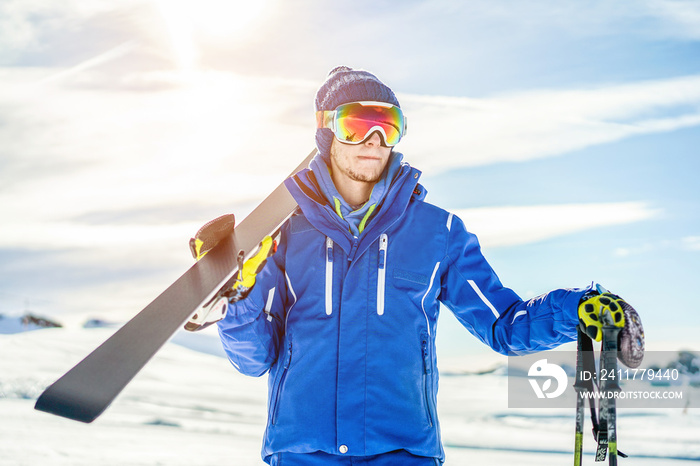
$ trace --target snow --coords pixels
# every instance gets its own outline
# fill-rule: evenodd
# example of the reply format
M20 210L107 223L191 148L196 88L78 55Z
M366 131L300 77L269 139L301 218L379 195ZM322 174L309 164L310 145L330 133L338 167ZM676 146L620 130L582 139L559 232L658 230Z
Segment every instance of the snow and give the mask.
M215 332L208 330L197 334L181 333L168 343L122 393L108 410L92 424L84 424L33 410L34 403L40 392L117 330L110 326L76 326L0 335L0 465L21 465L262 465L259 452L266 418L266 378L250 378L238 374L221 354ZM443 373L440 381L439 410L448 464L511 464L540 466L571 464L573 450L574 410L511 409L507 408L507 378L499 371L478 375L479 370L492 369L499 358L478 356L465 358L461 367L471 370L471 375L456 371ZM649 410L619 411L619 446L631 457L624 462L631 465L689 465L700 460L700 410ZM593 464L593 440L590 433L590 420L586 419L585 464Z

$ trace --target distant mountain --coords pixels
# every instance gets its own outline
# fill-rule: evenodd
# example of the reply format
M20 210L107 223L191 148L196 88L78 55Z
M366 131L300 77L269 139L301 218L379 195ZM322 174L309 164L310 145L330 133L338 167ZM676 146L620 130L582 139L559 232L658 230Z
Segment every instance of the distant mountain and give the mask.
M655 373L659 373L659 377L652 380L652 385L666 386L672 383L674 375L668 371L675 371L693 387L700 387L700 355L694 352L684 350L678 352L676 358L663 366L659 365L653 365L649 368Z
M83 325L83 328L110 328L118 326L123 324L123 323L108 321L102 319L96 318L87 320Z
M28 312L21 316L10 316L0 315L0 334L13 334L46 328L58 328L63 327L63 325L47 318L38 316Z

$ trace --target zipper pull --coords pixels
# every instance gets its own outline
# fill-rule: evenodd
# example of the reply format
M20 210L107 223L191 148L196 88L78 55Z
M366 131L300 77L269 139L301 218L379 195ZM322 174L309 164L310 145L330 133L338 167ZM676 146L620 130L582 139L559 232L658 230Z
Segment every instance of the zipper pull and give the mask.
M388 237L386 234L382 234L380 238L379 251L379 269L382 270L385 268L386 262L386 254L388 246Z
M333 260L333 241L331 238L327 237L326 242L326 261L328 262L332 262Z
M348 262L351 262L354 257L356 251L358 246L359 241L358 237L354 236L353 239L350 252L348 255Z

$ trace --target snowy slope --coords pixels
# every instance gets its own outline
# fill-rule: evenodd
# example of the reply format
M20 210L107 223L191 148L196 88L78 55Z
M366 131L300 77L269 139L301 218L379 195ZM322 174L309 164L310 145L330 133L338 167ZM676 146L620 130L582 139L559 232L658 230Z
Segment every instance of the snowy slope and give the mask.
M0 465L262 465L259 453L266 415L266 378L248 378L236 373L225 358L207 353L216 353L216 342L212 334L178 336L155 357L102 416L92 424L86 425L33 410L35 399L42 390L108 337L115 328L61 328L6 335L0 334ZM481 464L558 465L571 464L574 425L573 410L517 410L507 408L507 379L502 374L442 376L439 407L449 464ZM625 460L628 465L690 465L700 460L700 414L697 409L686 412L649 410L620 414L620 448L636 458ZM593 443L589 433L585 441L586 464L594 464L591 454ZM205 352L192 350L181 345L194 346Z
M266 380L238 376L225 359L196 352L170 343L132 382L103 416L89 426L33 410L35 399L44 387L52 382L108 337L115 330L101 329L52 329L34 332L1 336L0 348L0 464L37 465L106 465L259 464L259 450L266 409Z

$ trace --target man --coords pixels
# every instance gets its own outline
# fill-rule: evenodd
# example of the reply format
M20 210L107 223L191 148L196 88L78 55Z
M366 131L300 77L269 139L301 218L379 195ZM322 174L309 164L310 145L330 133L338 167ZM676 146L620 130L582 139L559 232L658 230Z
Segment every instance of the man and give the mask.
M426 465L445 461L436 409L438 374L436 365L435 334L440 303L444 304L472 334L501 354L519 354L548 349L575 340L580 319L591 334L598 337L600 309L610 309L620 327L626 322L613 294L601 296L597 288L559 289L525 302L502 284L481 253L478 242L459 218L424 201L426 191L418 182L420 172L406 163L394 148L406 132L406 121L394 92L371 73L340 66L332 71L316 95L318 154L307 168L285 182L300 208L283 227L278 247L258 274L248 272L245 284L239 283L223 320L218 323L221 339L232 364L242 373L258 377L269 371L269 407L262 456L270 464L296 465L373 464ZM261 253L266 256L272 244L267 239Z

